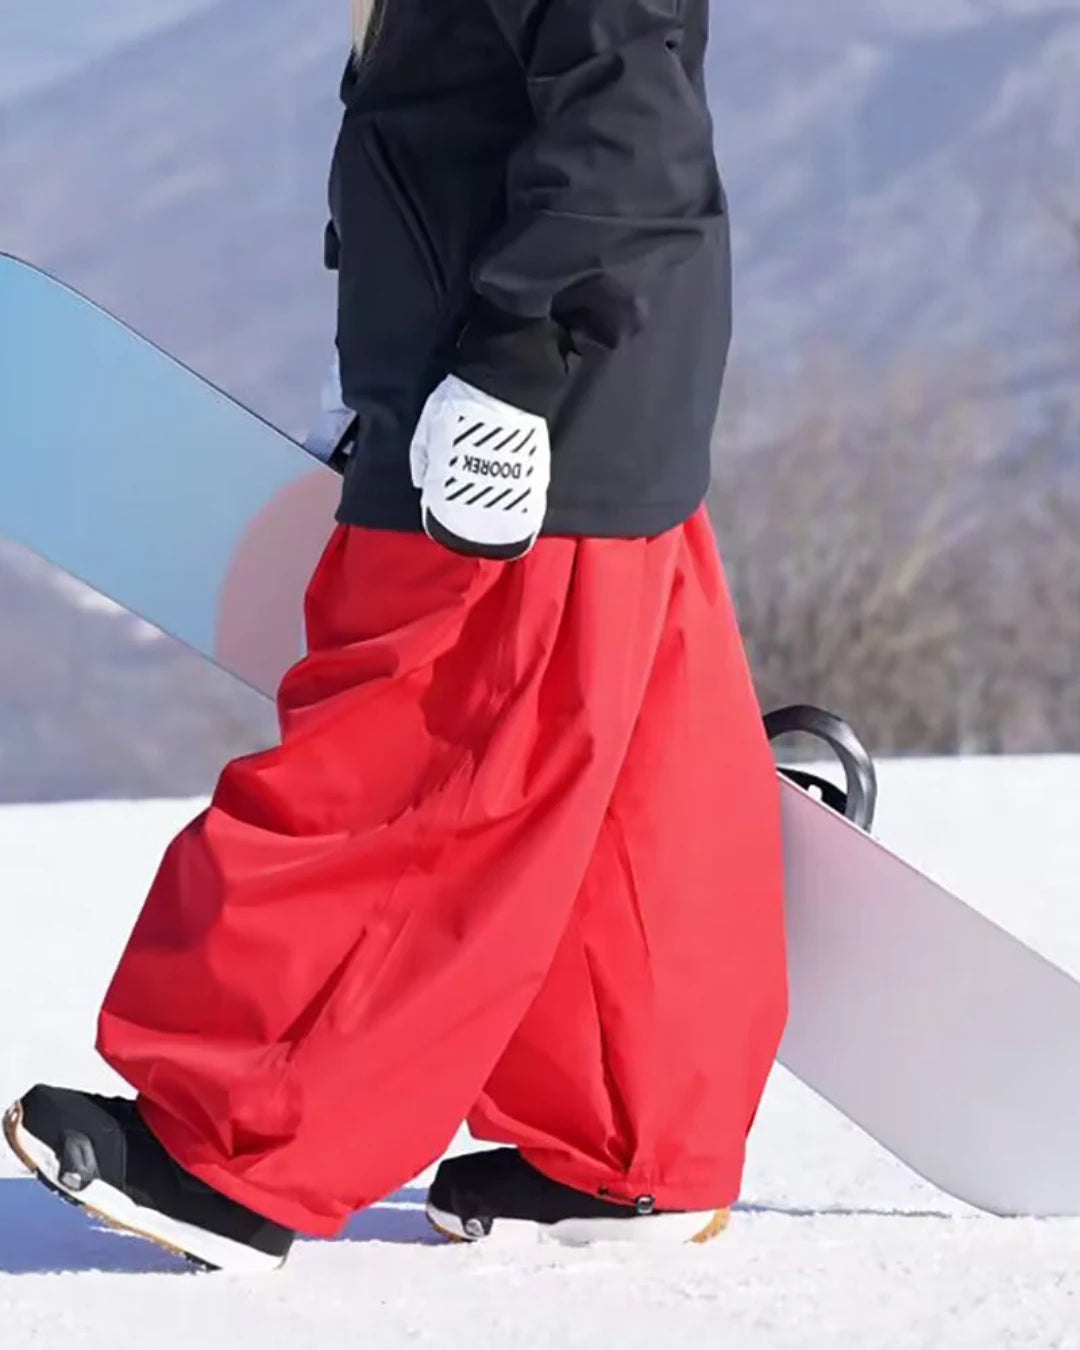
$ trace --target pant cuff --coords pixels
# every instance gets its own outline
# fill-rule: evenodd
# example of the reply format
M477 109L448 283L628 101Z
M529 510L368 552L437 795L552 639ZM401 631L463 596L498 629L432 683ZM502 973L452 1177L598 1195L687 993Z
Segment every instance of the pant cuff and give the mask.
M697 1180L691 1174L675 1182L602 1171L568 1160L565 1156L542 1150L521 1149L521 1155L525 1161L549 1179L577 1191L630 1205L650 1196L659 1211L706 1212L731 1208L737 1200L741 1189L742 1162L726 1169L713 1166Z
M331 1218L323 1214L316 1214L303 1205L265 1190L212 1161L192 1156L190 1133L182 1123L144 1097L138 1099L138 1111L151 1132L177 1164L190 1174L227 1198L284 1227L314 1238L332 1238L338 1236L349 1216Z

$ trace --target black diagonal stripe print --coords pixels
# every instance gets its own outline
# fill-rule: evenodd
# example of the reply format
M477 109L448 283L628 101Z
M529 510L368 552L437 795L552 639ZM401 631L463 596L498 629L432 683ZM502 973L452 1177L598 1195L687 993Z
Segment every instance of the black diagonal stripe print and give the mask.
M499 427L493 428L490 432L475 443L477 448L484 446L491 440L502 433L503 429L500 425Z
M454 501L468 492L476 486L475 481L470 481L447 498L448 501Z
M490 509L500 504L509 495L512 489L506 488L496 497L485 503L485 509Z
M501 451L505 449L520 435L520 431L515 429L499 445L495 447L495 451Z
M503 508L506 511L512 510L518 505L525 501L530 494L531 490L527 488L520 496Z
M492 491L492 485L487 485L479 492L468 500L467 505L474 505L481 501L486 495Z
M467 440L484 427L485 423L481 421L474 424L455 438L454 445L458 445Z

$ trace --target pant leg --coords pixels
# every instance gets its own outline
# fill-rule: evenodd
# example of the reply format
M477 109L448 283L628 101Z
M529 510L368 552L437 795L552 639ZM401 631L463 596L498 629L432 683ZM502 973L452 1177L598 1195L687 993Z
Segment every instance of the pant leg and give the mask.
M701 515L687 525L665 623L632 741L608 806L590 865L546 982L473 1111L469 1122L478 1137L516 1143L539 1169L565 1184L626 1199L653 1196L662 1207L703 1210L731 1204L739 1194L746 1139L787 1017L778 785L708 521Z
M139 1091L146 1121L176 1159L205 1182L277 1221L316 1235L334 1234L351 1213L396 1188L443 1151L542 986L579 891L642 700L675 581L680 533L649 541L542 540L528 558L509 566L454 557L420 536L341 529L327 548L308 595L309 656L285 678L280 697L282 745L228 766L208 810L170 846L105 1000L98 1031L101 1054Z

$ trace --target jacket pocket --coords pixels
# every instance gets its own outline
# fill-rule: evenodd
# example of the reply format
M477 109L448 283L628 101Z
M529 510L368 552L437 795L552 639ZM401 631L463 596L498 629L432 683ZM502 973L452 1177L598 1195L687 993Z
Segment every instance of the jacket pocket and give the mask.
M346 114L338 141L330 184L331 212L339 242L338 297L338 343L344 392L349 405L366 417L385 423L385 441L397 447L410 432L451 327L450 306L440 280L440 270L410 224L411 214L377 148L369 120Z
M396 165L382 130L373 122L368 124L364 144L370 165L410 241L430 284L440 299L447 295L447 277L435 242L425 217L405 178Z

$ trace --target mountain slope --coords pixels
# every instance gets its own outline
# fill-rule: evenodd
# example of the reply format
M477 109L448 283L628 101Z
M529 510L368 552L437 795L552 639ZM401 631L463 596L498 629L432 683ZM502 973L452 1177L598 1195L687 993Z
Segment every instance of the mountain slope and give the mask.
M1062 203L1080 202L1080 0L938 5L825 0L809 9L770 1L751 7L715 7L709 74L718 145L732 203L738 270L737 339L743 361L771 368L825 342L883 355L912 346L976 346L1016 367L1053 367L1078 306L1071 296L1076 247L1055 214ZM333 295L319 264L326 173L337 117L336 86L344 48L341 7L318 0L262 0L257 19L244 0L228 0L85 68L78 81L60 83L8 109L0 153L0 246L51 267L293 430L305 424L330 341Z
M225 760L274 740L274 713L263 699L156 632L25 553L0 542L0 803L110 796L130 799L208 791Z
M302 427L332 347L332 285L321 266L327 171L337 116L337 88L346 42L342 7L313 0L231 0L84 67L77 81L59 83L7 110L0 156L0 247L47 266L292 430Z
M776 5L725 15L716 25L711 70L717 136L731 187L740 269L740 340L745 356L760 361L795 355L822 341L883 354L911 348L976 346L1014 365L1053 364L1068 327L1080 310L1075 245L1056 212L1070 202L1080 215L1080 79L1080 4L941 6L933 16L874 4L856 8L834 0L779 22L763 18Z
M24 0L0 0L0 106L56 81L76 78L80 69L111 50L139 40L196 11L207 8L217 0L96 0L91 7L85 0L51 0L44 14L40 5L29 6Z
M787 369L824 347L844 347L861 359L977 349L992 372L986 398L1033 419L1050 399L1076 399L1072 337L1080 310L1080 266L1061 210L1080 207L1080 0L815 0L813 6L761 0L751 6L714 5L709 74L717 143L732 203L737 271L736 364L769 380L763 411L785 403ZM289 431L305 429L332 345L333 286L320 264L327 167L339 112L335 93L345 48L344 0L144 0L42 9L0 0L0 246L56 271ZM102 715L85 743L76 728L86 687L125 689L146 655L115 615L85 612L55 588L13 574L0 553L0 609L13 658L0 674L0 793L179 792L207 786L229 740L163 710L182 699L241 721L240 741L265 735L216 680L169 647L154 648L162 699L115 723ZM55 654L66 642L83 653L60 680ZM12 72L36 84L53 81L15 98ZM129 742L144 746L135 768Z

